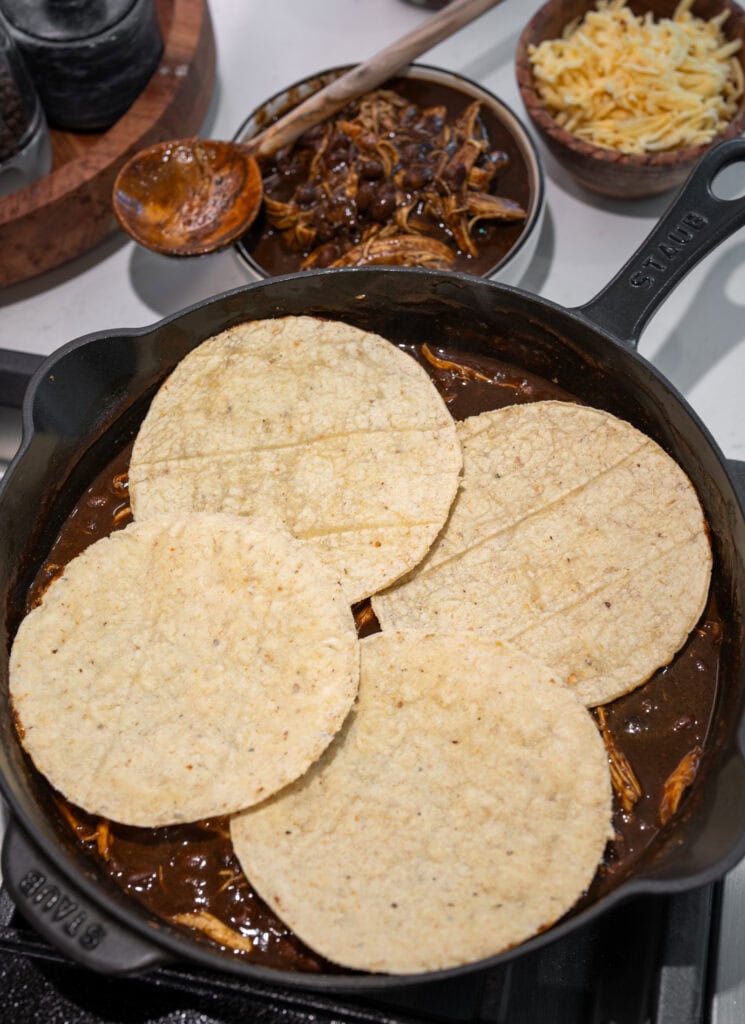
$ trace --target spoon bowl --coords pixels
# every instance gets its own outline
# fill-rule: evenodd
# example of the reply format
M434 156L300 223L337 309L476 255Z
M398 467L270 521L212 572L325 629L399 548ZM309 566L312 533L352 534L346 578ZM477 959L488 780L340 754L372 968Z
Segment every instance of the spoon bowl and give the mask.
M196 138L159 143L135 155L119 172L113 189L113 208L119 223L140 245L165 255L186 256L201 255L227 247L241 235L257 216L262 202L262 182L260 169L249 147L241 143Z

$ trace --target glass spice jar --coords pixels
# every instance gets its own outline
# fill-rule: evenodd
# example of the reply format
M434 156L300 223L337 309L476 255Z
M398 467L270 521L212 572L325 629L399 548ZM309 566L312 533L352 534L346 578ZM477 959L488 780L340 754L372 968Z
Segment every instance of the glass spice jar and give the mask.
M53 163L47 123L38 95L20 54L0 14L0 197L30 184L48 173Z

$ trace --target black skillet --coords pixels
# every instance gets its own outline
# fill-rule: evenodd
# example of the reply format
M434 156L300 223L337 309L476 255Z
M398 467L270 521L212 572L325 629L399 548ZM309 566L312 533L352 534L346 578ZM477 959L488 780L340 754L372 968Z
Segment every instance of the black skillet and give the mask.
M104 972L133 973L176 958L214 969L233 971L259 981L339 992L363 992L439 979L513 957L566 934L619 901L641 893L667 893L693 888L721 877L745 852L745 464L725 460L702 423L670 384L634 350L643 327L673 286L711 249L745 223L745 198L719 200L710 187L719 172L733 162L745 167L745 139L726 142L707 154L648 239L602 292L583 307L567 309L522 291L463 275L390 268L325 271L280 277L217 296L144 330L100 332L69 343L46 360L30 383L24 406L24 442L0 489L0 575L6 650L29 585L64 520L90 481L133 436L156 386L179 360L201 340L245 319L304 314L334 317L374 330L399 343L423 342L464 353L491 355L558 384L580 400L624 417L658 441L685 469L698 491L711 529L720 608L725 625L717 703L700 770L681 807L624 880L550 930L492 960L413 978L322 973L310 975L240 963L154 919L106 880L60 822L21 749L8 708L7 658L3 658L0 764L2 789L11 810L1 861L6 885L22 912L50 942L73 959Z

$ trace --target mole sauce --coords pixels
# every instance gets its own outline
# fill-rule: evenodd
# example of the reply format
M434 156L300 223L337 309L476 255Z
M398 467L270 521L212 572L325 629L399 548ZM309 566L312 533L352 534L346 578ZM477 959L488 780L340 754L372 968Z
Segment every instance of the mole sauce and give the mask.
M253 942L251 952L229 948L190 928L187 934L225 950L226 955L288 970L335 973L343 971L309 950L258 897L243 874L231 848L227 818L155 829L137 828L99 821L57 797L60 810L83 846L115 884L157 916L170 921L176 915L206 912ZM641 793L631 808L615 793L613 822L616 834L582 904L592 901L613 887L630 872L662 828L661 809L666 782L687 756L703 749L716 697L722 626L712 594L700 622L671 664L657 672L648 683L601 709L606 742L630 766ZM424 346L401 346L426 367L456 420L505 405L544 400L576 400L556 385L490 357L467 355L441 347L432 352ZM90 486L67 519L28 596L29 608L38 602L49 583L70 559L92 542L131 521L125 486L131 445L121 451ZM367 601L355 609L360 636L378 629Z

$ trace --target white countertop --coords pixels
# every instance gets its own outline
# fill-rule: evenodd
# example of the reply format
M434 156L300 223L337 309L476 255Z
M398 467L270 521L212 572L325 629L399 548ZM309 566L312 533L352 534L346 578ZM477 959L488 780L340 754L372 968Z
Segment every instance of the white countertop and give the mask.
M218 53L218 77L204 135L230 139L253 107L291 82L332 65L363 60L429 16L429 11L400 0L210 0ZM154 255L117 233L85 255L38 278L0 290L0 346L46 354L70 340L95 330L142 327L197 301L248 282L248 273L231 250L199 259L176 260ZM692 404L729 458L745 459L745 232L740 231L702 261L658 312L645 331L639 348ZM646 236L669 202L670 196L642 201L605 201L579 189L542 149L547 180L547 210L536 254L519 286L571 307L587 301L611 278ZM465 74L495 92L524 119L513 71L513 52L522 25L538 5L538 0L503 2L419 59ZM730 1002L717 1000L715 1015L722 1023L737 1019L738 996L745 994L745 963L719 982L729 992Z

